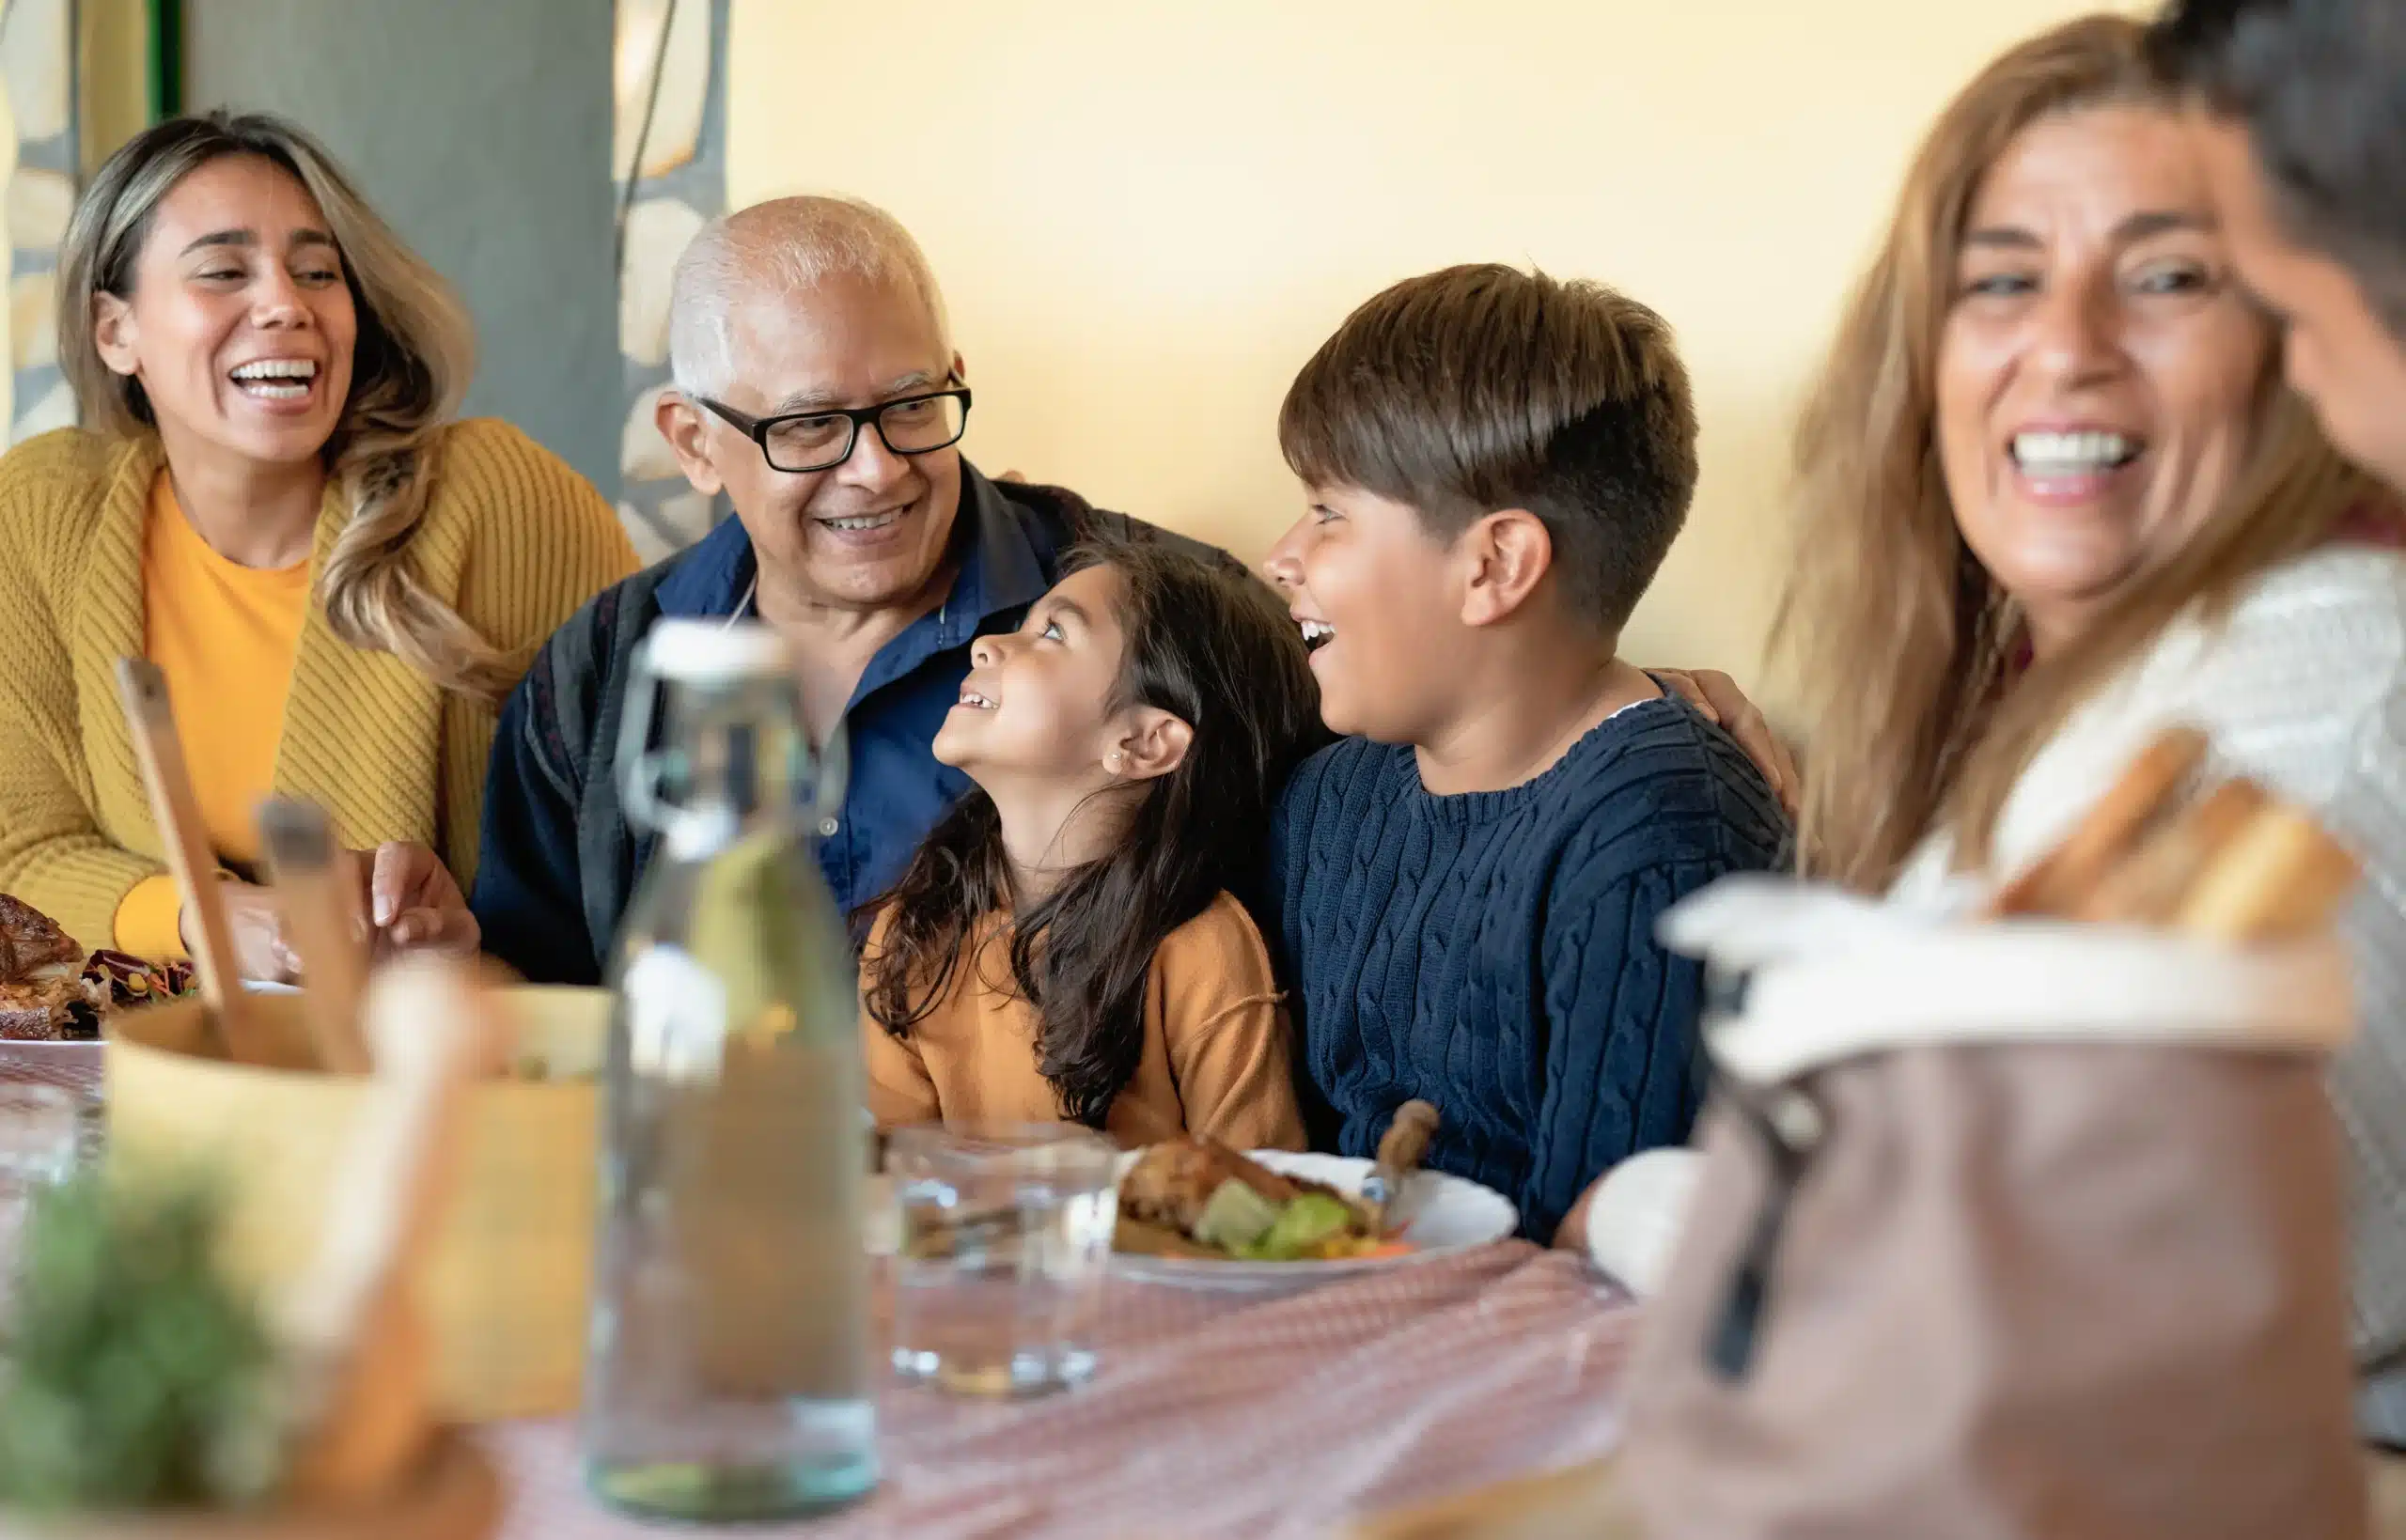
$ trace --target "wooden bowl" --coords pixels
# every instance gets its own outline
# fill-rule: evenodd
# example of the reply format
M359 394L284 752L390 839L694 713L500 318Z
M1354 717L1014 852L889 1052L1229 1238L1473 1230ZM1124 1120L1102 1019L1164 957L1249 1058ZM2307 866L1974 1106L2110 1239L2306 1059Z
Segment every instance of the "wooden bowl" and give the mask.
M366 1507L268 1509L254 1513L153 1513L78 1516L70 1519L35 1520L0 1515L0 1533L30 1540L485 1540L496 1531L501 1512L501 1486L488 1460L468 1440L447 1434L433 1446L417 1480L384 1501Z
M598 1185L599 1072L605 1046L611 996L599 989L517 988L502 991L520 1025L522 1050L540 1053L554 1070L549 1081L494 1079L475 1087L454 1201L432 1264L428 1308L437 1346L436 1392L442 1415L463 1423L560 1414L576 1407L586 1340ZM207 1172L224 1183L230 1202L226 1264L236 1278L254 1287L273 1288L294 1277L316 1250L334 1174L365 1095L366 1081L316 1071L298 996L253 995L247 1008L273 1031L274 1065L229 1064L197 1001L179 1002L114 1017L105 1062L109 1169L117 1172Z

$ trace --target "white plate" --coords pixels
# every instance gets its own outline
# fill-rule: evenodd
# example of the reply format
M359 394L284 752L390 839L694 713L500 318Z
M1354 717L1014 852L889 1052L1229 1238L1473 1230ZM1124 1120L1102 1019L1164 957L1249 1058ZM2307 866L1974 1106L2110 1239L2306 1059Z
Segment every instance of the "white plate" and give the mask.
M1509 1200L1479 1184L1448 1174L1421 1171L1407 1182L1408 1226L1402 1237L1414 1250L1398 1256L1280 1263L1226 1262L1114 1252L1111 1267L1117 1275L1133 1280L1195 1289L1259 1293L1290 1292L1368 1272L1384 1270L1461 1252L1510 1237L1518 1227L1517 1208ZM1350 1195L1358 1193L1374 1162L1365 1159L1258 1150L1252 1157L1272 1171L1321 1182Z

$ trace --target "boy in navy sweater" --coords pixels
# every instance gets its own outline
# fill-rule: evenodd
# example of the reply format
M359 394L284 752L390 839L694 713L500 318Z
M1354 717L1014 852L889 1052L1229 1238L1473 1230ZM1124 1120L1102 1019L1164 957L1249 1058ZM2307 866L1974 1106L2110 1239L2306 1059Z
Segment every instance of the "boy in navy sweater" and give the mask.
M1520 1206L1524 1234L1548 1240L1590 1179L1636 1150L1683 1139L1699 1099L1699 968L1661 950L1653 927L1665 907L1726 872L1772 865L1787 834L1774 793L1733 740L1616 653L1619 634L1685 519L1696 475L1695 418L1686 374L1659 315L1608 289L1488 264L1449 269L1398 284L1358 309L1302 370L1281 408L1280 443L1310 505L1268 562L1310 645L1327 727L1348 737L1307 761L1283 797L1273 832L1269 926L1287 970L1319 1146L1367 1157L1401 1102L1425 1097L1444 1119L1428 1163L1498 1189Z

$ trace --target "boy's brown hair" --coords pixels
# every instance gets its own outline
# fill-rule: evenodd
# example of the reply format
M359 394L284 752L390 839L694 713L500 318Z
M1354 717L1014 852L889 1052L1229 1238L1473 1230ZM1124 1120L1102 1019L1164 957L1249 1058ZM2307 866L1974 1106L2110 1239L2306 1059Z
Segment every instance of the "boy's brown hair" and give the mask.
M1288 464L1307 485L1353 487L1415 508L1434 533L1449 539L1487 513L1525 508L1547 527L1559 590L1571 614L1617 635L1647 588L1685 520L1697 477L1696 420L1687 374L1660 314L1598 283L1555 279L1493 263L1452 267L1397 284L1356 309L1299 373L1280 409L1279 438Z

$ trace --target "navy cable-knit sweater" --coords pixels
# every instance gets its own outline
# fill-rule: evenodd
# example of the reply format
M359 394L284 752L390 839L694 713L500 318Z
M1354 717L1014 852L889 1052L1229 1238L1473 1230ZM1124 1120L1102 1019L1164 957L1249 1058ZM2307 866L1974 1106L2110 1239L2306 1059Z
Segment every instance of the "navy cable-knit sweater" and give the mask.
M1442 1114L1427 1164L1485 1184L1517 1202L1526 1236L1547 1241L1590 1179L1634 1151L1684 1139L1703 1088L1696 1045L1700 965L1664 954L1654 938L1656 917L1674 901L1731 871L1772 867L1787 841L1787 825L1769 785L1734 742L1683 702L1670 696L1633 705L1598 725L1541 776L1504 791L1437 797L1422 786L1413 749L1348 739L1314 755L1293 777L1275 817L1267 906L1290 991L1315 1146L1367 1158L1400 1103L1426 1097Z

